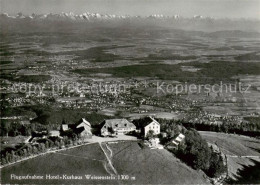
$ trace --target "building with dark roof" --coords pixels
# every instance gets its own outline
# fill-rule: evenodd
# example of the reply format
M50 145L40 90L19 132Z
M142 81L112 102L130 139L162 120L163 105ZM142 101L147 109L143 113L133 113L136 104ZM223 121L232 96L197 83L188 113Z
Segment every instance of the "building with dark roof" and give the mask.
M132 131L134 131L136 130L136 126L132 123L125 119L110 119L108 120L104 120L104 121L100 123L100 134L104 136L113 135L121 135L126 134Z
M140 132L142 136L146 137L148 132L151 130L156 135L160 134L160 124L153 118L149 116L150 117L145 117L141 119L140 119L137 121L135 121L135 124L137 128Z
M70 130L74 132L76 134L81 138L85 139L90 138L92 137L91 126L91 125L88 121L83 118L82 117L79 121L74 124L62 124L61 127L61 131L65 133Z

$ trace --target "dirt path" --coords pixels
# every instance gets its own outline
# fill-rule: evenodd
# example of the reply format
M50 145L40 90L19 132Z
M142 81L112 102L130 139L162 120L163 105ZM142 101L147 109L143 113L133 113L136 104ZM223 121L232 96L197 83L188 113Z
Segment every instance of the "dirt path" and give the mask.
M105 168L110 175L118 175L118 174L112 163L111 159L112 155L111 158L107 153L108 153L109 149L107 148L106 150L103 146L102 147L103 143L99 143L100 146L107 159L107 163L105 164ZM112 154L110 151L111 156ZM108 151L106 151L107 149ZM105 145L106 147L106 144Z
M251 155L245 156L231 155L226 155L227 157L238 158L259 158L260 160L260 156L249 156Z
M110 159L112 159L113 153L113 152L109 146L106 144L108 143L105 144L107 149L109 150L110 154Z

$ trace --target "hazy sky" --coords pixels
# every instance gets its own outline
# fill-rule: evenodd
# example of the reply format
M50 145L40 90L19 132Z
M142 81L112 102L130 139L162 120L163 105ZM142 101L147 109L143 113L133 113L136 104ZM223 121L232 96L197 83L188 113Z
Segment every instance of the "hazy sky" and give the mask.
M15 13L21 12L25 14L38 13L49 13L72 12L78 14L85 12L89 12L93 13L97 12L103 14L134 15L139 15L143 16L147 15L156 14L173 15L178 14L185 17L191 17L194 15L199 15L215 17L244 18L260 18L260 0L0 0L0 8L2 13L17 14Z

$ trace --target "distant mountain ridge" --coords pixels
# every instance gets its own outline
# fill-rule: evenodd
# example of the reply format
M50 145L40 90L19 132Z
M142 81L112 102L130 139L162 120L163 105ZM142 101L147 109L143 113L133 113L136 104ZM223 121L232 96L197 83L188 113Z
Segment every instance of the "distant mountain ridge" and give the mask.
M27 26L31 27L32 29L41 27L41 24L47 24L48 26L55 27L57 23L64 25L74 24L80 23L82 27L84 23L100 24L103 26L115 26L122 25L127 26L131 25L136 26L155 26L196 31L211 31L236 30L256 32L260 32L260 20L254 19L217 19L209 17L204 17L200 15L195 15L191 18L185 18L178 15L171 16L167 16L155 14L148 16L139 16L119 15L107 14L91 13L87 12L82 14L66 13L63 12L59 14L48 13L50 14L38 14L26 15L19 13L15 16L8 15L7 13L0 13L0 22L1 26L6 28L1 28L1 32L9 30L9 31L19 29L24 27Z
M67 13L63 12L62 13L56 14L51 13L45 14L37 14L33 13L32 15L25 15L21 13L19 13L15 16L10 15L6 13L1 13L0 16L2 17L16 19L40 19L67 20L69 19L74 20L86 20L95 19L99 20L120 19L133 19L137 18L142 19L152 18L159 19L191 19L200 20L198 19L205 20L240 20L238 19L230 19L224 18L218 19L210 17L205 17L201 15L194 15L193 17L189 18L185 18L179 15L167 16L166 16L162 14L154 14L147 16L137 16L123 15L107 14L93 13L87 12L80 14L75 14L72 12ZM256 19L239 19L242 20L260 21L260 20Z

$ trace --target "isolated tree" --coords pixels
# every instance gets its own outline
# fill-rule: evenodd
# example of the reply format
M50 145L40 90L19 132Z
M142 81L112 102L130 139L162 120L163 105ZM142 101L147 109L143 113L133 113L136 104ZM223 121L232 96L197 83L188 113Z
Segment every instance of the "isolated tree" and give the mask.
M25 130L24 135L29 136L31 136L32 132L31 128L30 127L26 127Z
M65 144L63 140L60 141L60 146L58 147L62 148Z
M171 138L173 137L180 132L178 126L176 124L172 123L170 124L165 126L166 128L166 132L168 137Z
M73 145L76 146L77 145L77 141L75 140L73 140Z
M15 152L13 149L11 152L11 157L13 161L16 161L16 157Z
M73 142L74 140L75 142L78 138L77 134L73 132L72 135Z
M33 154L33 150L31 145L28 145L27 149L28 153L28 155L29 155Z
M64 145L67 145L68 143L68 138L69 137L65 136L63 138Z
M60 143L57 139L54 143L55 146L58 147L60 146Z
M154 138L155 137L154 132L153 130L149 130L146 136L146 140L147 138L148 140Z
M68 145L72 145L73 143L74 142L70 139L68 139Z
M28 152L26 148L23 149L24 157L28 156Z
M11 123L5 120L1 120L0 123L0 135L3 136L8 136L9 133L11 129Z
M11 153L7 152L6 155L6 159L8 163L13 162L13 157Z
M36 146L33 146L32 148L32 152L33 154L37 154L38 152L38 150Z
M46 141L45 143L45 147L47 150L50 146L50 145L49 141Z
M39 148L41 152L45 152L46 148L45 149L45 144L44 143L40 143L39 146Z
M19 155L17 156L24 157L24 153L23 150L20 150L16 153Z
M52 141L49 142L49 147L52 148L54 147L54 142Z
M1 157L1 165L3 165L7 164L7 162L6 157Z

